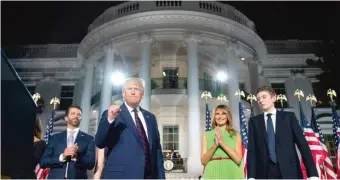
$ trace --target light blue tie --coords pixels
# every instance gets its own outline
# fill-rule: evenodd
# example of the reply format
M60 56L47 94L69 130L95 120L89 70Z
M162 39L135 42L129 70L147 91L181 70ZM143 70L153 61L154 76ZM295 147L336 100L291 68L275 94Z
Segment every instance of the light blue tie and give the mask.
M268 140L268 144L269 156L271 160L275 163L277 162L276 152L275 147L275 134L272 120L271 115L273 114L269 113L267 115L268 119L267 120L267 130Z

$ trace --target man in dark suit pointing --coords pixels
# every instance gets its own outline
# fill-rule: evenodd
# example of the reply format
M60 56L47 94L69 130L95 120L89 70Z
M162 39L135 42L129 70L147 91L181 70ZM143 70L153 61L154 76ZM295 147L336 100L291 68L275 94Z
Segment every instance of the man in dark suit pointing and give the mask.
M111 105L107 111L103 112L95 139L96 146L99 148L103 148L107 147L109 150L106 164L103 171L103 179L165 179L165 175L163 165L163 157L156 117L152 113L142 109L139 105L144 93L144 80L137 78L128 78L123 85L123 96L125 103L119 107L120 106Z
M252 179L302 179L303 177L298 156L296 151L295 144L298 147L307 170L307 174L309 178L314 180L319 179L315 164L314 164L310 149L304 136L301 128L298 123L296 116L291 112L276 111L274 104L276 100L276 93L271 87L266 86L258 89L257 96L257 101L260 107L265 112L261 114L249 119L249 132L247 164L247 178Z

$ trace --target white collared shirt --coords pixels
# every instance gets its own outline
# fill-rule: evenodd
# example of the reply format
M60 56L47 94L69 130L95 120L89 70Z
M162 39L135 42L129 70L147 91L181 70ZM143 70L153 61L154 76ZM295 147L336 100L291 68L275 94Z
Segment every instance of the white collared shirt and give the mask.
M72 131L76 132L74 133L73 136L74 141L75 141L80 129L81 128L76 128L72 130L73 129L67 128L67 131L66 144L67 147L67 141L69 138L71 134L69 133ZM59 161L61 162L65 162L67 160L63 160L63 152L59 157ZM76 161L76 158L73 158L70 160L75 161ZM74 142L73 143L74 145Z
M76 128L72 130L72 129L67 128L67 139L69 139L71 134L69 133L72 131L74 131L73 136L73 140L75 141L80 129L81 128ZM74 142L73 143L74 145Z
M266 130L267 128L267 122L268 118L267 114L271 113L272 114L271 117L273 124L273 128L275 133L276 131L276 117L277 111L275 107L274 109L268 112L264 112L264 117Z
M148 138L148 130L146 124L146 122L142 112L141 111L139 106L136 108L138 112L137 111L138 116L140 119L144 128L147 138ZM133 112L133 108L131 108L125 101L125 105L130 113L131 116L136 126L135 113ZM111 123L115 120L109 120L108 118L109 123Z

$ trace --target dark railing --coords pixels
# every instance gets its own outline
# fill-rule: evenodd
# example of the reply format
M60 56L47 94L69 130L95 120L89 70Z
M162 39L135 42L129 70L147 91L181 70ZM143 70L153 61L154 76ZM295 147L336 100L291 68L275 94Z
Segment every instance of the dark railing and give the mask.
M151 83L152 89L186 89L187 87L187 78L179 77L180 78L169 80L170 79L158 78L152 78L152 82ZM224 95L228 95L227 87L228 89L228 85L224 83L221 83L217 81L206 79L199 79L199 89L203 91L209 91L213 97L217 97L219 94L223 93ZM249 94L243 89L240 89L245 92L246 96Z

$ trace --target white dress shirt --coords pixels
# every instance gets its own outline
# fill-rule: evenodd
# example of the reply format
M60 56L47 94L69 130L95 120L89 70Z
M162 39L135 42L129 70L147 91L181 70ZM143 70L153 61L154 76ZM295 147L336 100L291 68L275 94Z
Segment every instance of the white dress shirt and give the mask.
M270 110L272 111L264 112L265 127L267 130L267 122L268 118L267 114L271 113L272 114L271 116L274 132L275 134L276 130L276 117L277 111L275 107L274 109Z
M147 128L145 119L142 112L141 111L139 106L136 108L138 112L137 111L138 116L140 119L144 128L147 138L148 138L148 130ZM135 112L133 111L133 107L132 109L125 101L125 105L130 113L131 116L136 126ZM115 120L109 120L108 118L109 123L111 123Z
M70 137L71 133L69 132L74 131L73 136L74 141L75 141L80 129L81 128L76 128L72 130L72 129L67 128L67 133L66 144L67 146L67 141ZM66 160L63 159L63 152L59 157L59 161L61 162L65 162ZM73 158L70 160L75 161L76 161L76 158ZM74 145L74 142L73 143Z

